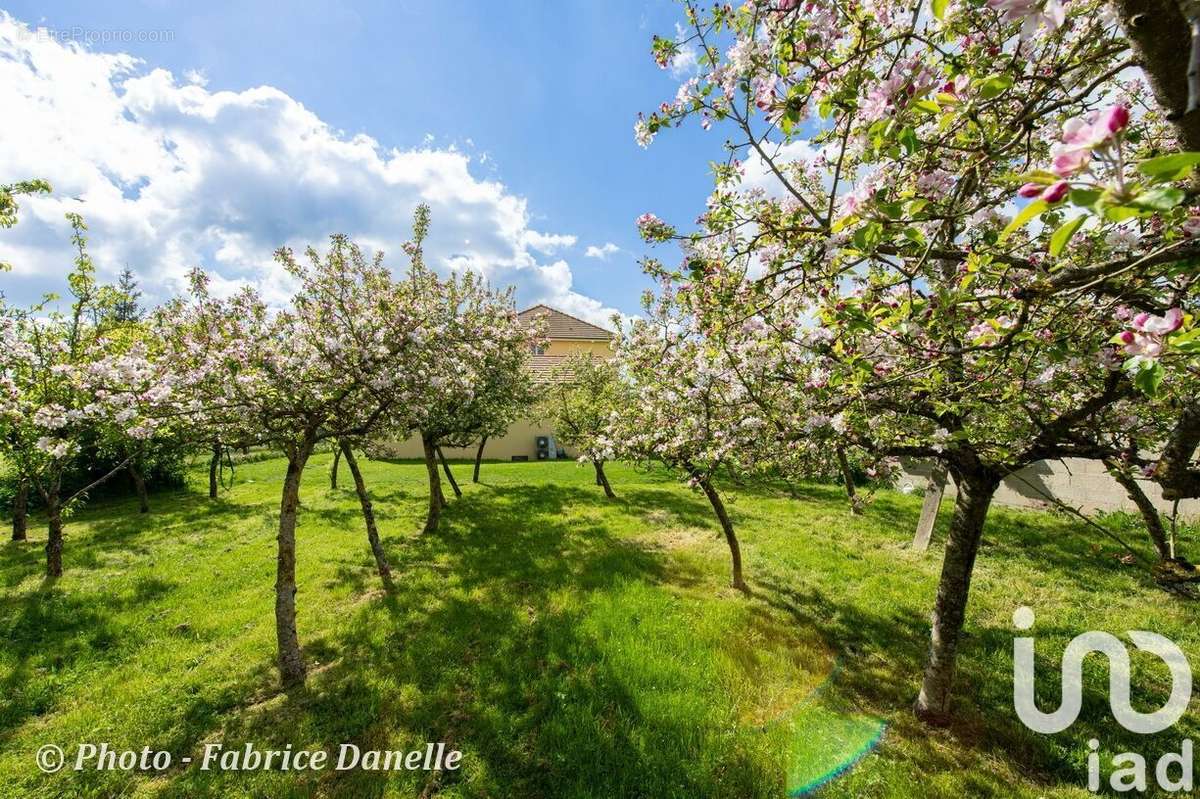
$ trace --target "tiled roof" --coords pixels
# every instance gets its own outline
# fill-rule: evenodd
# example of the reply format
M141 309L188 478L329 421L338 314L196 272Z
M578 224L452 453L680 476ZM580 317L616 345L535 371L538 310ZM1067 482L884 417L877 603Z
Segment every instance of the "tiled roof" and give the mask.
M566 360L568 356L532 355L529 364L534 377L540 380L548 380L552 377L554 370ZM558 381L569 381L572 377L571 372L564 370L557 375Z
M522 321L529 321L540 318L545 320L548 338L552 340L563 339L598 341L609 341L614 335L609 331L544 305L539 304L520 312L518 316Z

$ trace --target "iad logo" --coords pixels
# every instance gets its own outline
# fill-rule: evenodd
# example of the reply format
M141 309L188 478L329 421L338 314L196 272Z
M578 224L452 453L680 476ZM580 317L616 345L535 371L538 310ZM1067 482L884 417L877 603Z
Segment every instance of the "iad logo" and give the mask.
M1158 634L1145 631L1127 631L1136 649L1151 653L1166 663L1172 678L1172 687L1167 703L1152 713L1135 711L1130 704L1130 661L1128 649L1118 638L1106 632L1088 631L1072 639L1064 652L1062 662L1062 699L1057 711L1045 713L1038 709L1035 700L1034 638L1014 637L1014 706L1018 716L1027 727L1039 733L1054 734L1065 730L1078 718L1082 703L1082 666L1084 658L1093 652L1103 654L1109 661L1109 702L1114 717L1126 730L1141 734L1157 733L1174 725L1188 708L1192 690L1192 674L1186 656L1172 641ZM1192 741L1184 739L1180 753L1167 753L1160 758L1154 771L1159 787L1169 791L1192 790ZM1117 791L1146 790L1146 759L1132 751L1113 756L1110 786ZM1093 739L1087 743L1092 752L1088 758L1088 788L1094 792L1100 790L1099 741ZM1020 630L1030 630L1036 618L1029 607L1020 607L1013 613L1013 624ZM1178 765L1178 777L1171 773Z
M1125 645L1116 637L1106 632L1090 631L1073 638L1064 652L1062 666L1062 703L1054 713L1043 713L1036 706L1034 696L1035 669L1034 658L1034 640L1031 636L1014 638L1014 703L1018 716L1025 725L1036 732L1052 734L1065 730L1078 718L1082 702L1082 664L1085 656L1093 652L1104 654L1110 663L1110 707L1118 723L1133 733L1150 734L1162 731L1175 724L1186 710L1191 698L1192 678L1189 664L1183 652L1169 639L1152 632L1134 630L1127 633L1137 648L1154 654L1166 663L1172 676L1172 690L1166 705L1152 713L1140 713L1130 706L1130 659ZM1020 630L1030 630L1035 620L1033 610L1022 606L1013 613L1013 624Z

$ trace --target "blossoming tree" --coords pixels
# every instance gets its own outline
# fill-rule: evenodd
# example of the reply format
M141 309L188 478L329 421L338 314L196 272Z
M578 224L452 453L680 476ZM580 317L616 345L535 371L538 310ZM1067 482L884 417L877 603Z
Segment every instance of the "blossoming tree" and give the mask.
M597 483L609 498L616 498L604 469L604 463L614 457L615 448L608 434L611 419L629 406L630 401L614 361L585 354L573 354L552 372L542 389L543 398L539 406L539 415L550 422L558 440L579 452L578 459L580 463L590 462L593 466Z
M609 427L595 444L608 456L660 462L678 473L688 485L703 492L717 517L730 550L733 588L748 592L737 535L714 480L723 470L735 475L766 475L789 460L791 448L808 443L771 423L763 416L762 407L783 404L767 396L789 387L768 377L765 360L751 358L728 347L719 335L705 333L700 319L689 313L688 304L667 286L655 301L646 300L646 318L619 324L614 346L621 379L628 383L628 400L618 412L610 415Z
M1036 460L1067 456L1104 457L1110 405L1137 400L1162 380L1161 364L1139 336L1162 336L1151 317L1168 320L1194 283L1180 283L1180 273L1199 256L1187 179L1200 154L1179 151L1181 138L1194 148L1189 120L1176 124L1127 71L1138 61L1139 45L1125 36L1118 11L1100 2L989 0L984 4L936 0L928 6L873 0L858 4L766 0L706 10L685 1L688 27L681 36L654 39L654 56L664 66L694 47L700 70L681 85L675 99L636 121L635 136L645 146L660 131L696 119L704 128L723 122L731 132L728 160L715 166L716 186L694 232L685 234L649 213L637 221L648 242L681 241L685 260L674 270L650 262L650 270L682 287L704 334L758 319L778 342L777 380L806 388L806 411L836 421L841 440L880 455L938 458L956 479L958 493L933 614L930 650L916 712L933 723L949 718L952 679L975 561L990 500L1003 477ZM1126 331L1115 310L1121 305L1145 313L1141 330ZM763 416L784 421L793 410L783 405ZM1167 68L1186 73L1186 52ZM1154 86L1175 76L1154 73Z
M429 208L423 205L416 209L413 239L405 246L412 262L403 286L429 319L417 335L427 345L421 358L406 365L405 375L399 376L418 400L398 406L388 427L389 435L403 438L415 432L421 436L431 495L424 529L427 534L436 531L445 500L437 467L441 445L464 446L506 426L527 400L527 363L532 344L538 342L538 332L525 327L518 319L511 291L492 291L481 277L471 271L442 278L424 263L423 244L429 225Z
M63 574L64 521L90 491L126 468L137 456L140 444L151 437L160 423L159 412L170 404L172 383L152 361L146 343L122 334L122 328L106 325L93 265L86 249L85 225L78 215L69 215L77 257L68 278L71 301L68 313L52 310L53 296L26 312L6 306L0 322L0 452L16 469L24 482L36 490L45 504L48 526L46 570L52 578ZM63 482L82 441L98 439L127 441L125 458L88 484L71 490Z
M319 442L367 436L397 409L419 402L419 395L404 378L407 365L422 359L422 328L428 323L404 286L393 280L379 253L370 260L346 237L337 235L324 256L310 248L305 263L283 248L276 255L300 286L289 307L272 311L253 289L246 288L226 300L211 295L205 274L192 272L190 297L169 304L157 314L156 324L166 350L163 357L175 368L178 408L198 428L202 426L219 440L267 444L282 449L288 464L282 490L278 532L275 611L279 673L285 687L304 682L306 671L296 626L296 530L301 476ZM368 538L382 577L389 572L377 534L368 513Z

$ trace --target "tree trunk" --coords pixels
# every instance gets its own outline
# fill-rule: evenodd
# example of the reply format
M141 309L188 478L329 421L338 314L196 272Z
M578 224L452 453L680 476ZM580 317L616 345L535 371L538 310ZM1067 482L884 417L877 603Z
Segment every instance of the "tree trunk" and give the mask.
M488 436L483 436L479 445L474 465L473 476L473 483L479 483L479 481L481 462Z
M344 450L341 444L334 452L334 458L331 466L330 477L330 486L332 490L338 489L338 475L340 459Z
M1155 468L1153 478L1161 487L1164 499L1172 501L1182 499L1200 497L1200 471L1190 466L1200 441L1200 403L1193 401L1184 405L1173 429L1167 439L1160 458Z
M1160 560L1169 560L1172 556L1171 549L1158 510L1135 479L1115 462L1106 459L1105 463L1114 479L1123 487L1142 515L1147 531Z
M45 495L46 508L48 523L48 537L45 549L47 557L47 575L51 577L58 577L62 575L63 524L61 513L60 499L56 489Z
M212 455L209 466L209 499L216 499L218 495L219 482L218 481L220 464L222 453L222 447L220 443L214 443L212 449Z
M425 460L430 489L429 507L423 533L429 534L437 531L441 510L445 501L442 493L434 443L430 437L423 434L422 439Z
M27 480L23 478L18 483L17 490L13 500L12 513L12 541L27 541L27 519L29 484Z
M852 513L859 514L862 510L856 496L856 489L853 477L845 451L842 447L836 447L836 455L850 505Z
M373 507L366 488L365 483L349 443L340 440L338 452L344 453L346 463L352 475L364 518L369 542L377 567L378 572L385 585L390 588L391 584L390 578L391 574L379 536L373 511Z
M301 652L296 624L296 531L301 477L312 448L312 444L307 442L290 456L282 493L278 540L275 612L279 669L281 682L284 688L302 685L306 677L306 670Z
M698 482L710 502L719 520L730 551L732 562L732 587L741 591L748 593L749 589L743 578L742 563L739 543L725 507L718 493L706 477Z
M440 446L436 446L436 453L448 480L455 494L456 498L461 498L462 492L455 479Z
M135 463L132 460L127 467L128 474L133 482L135 487L139 502L139 512L144 514L150 512L148 494L143 474Z
M604 470L602 460L593 460L595 471L597 485L603 487L606 497L612 499L616 496L611 487Z
M948 534L943 564L932 619L931 642L922 685L914 710L919 719L931 724L942 725L948 723L950 716L951 687L959 642L964 622L972 574L989 506L999 483L999 477L980 468L970 473L955 472L957 498Z
M1192 44L1188 21L1182 12L1178 0L1114 0L1122 24L1158 104L1176 127L1184 151L1200 151L1200 110L1186 111L1188 104L1188 82L1189 60Z

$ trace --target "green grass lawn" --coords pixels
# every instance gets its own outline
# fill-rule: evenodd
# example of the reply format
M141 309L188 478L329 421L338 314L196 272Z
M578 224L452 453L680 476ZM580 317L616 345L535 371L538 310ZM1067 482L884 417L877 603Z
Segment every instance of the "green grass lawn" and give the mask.
M1071 521L1035 512L993 511L978 566L957 684L960 720L948 730L930 731L911 719L941 555L938 543L923 557L908 550L921 499L885 491L862 517L851 516L837 488L805 485L798 497L726 486L753 596L728 589L728 555L707 503L663 474L611 466L617 501L606 501L587 470L570 463L484 464L483 479L446 511L439 535L419 536L426 501L423 465L363 461L397 586L386 595L373 568L351 480L330 491L324 455L306 471L298 538L299 630L311 671L307 688L286 696L275 688L273 605L275 528L284 464L275 459L240 466L234 488L210 502L199 469L189 490L154 495L151 515L137 516L135 500L98 502L77 514L67 528L64 577L52 583L42 578L44 530L35 525L29 543L0 545L0 795L7 797L146 796L781 797L847 765L884 730L877 747L819 791L826 797L1082 797L1087 739L1098 736L1106 753L1134 749L1153 757L1200 731L1192 712L1171 732L1144 739L1121 732L1107 711L1107 672L1102 658L1089 658L1083 717L1069 732L1047 737L1028 733L1012 711L1012 610L1024 603L1037 610L1042 705L1057 705L1057 659L1068 639L1085 630L1149 629L1171 637L1200 665L1195 608L1154 588L1138 568L1122 564L1113 542ZM444 740L465 753L458 772L219 773L180 766L158 775L117 772L40 774L32 756L46 742L70 748L83 741L196 756L206 742L300 749L354 743L365 749L405 749ZM1135 656L1135 705L1155 706L1168 695L1167 669Z

